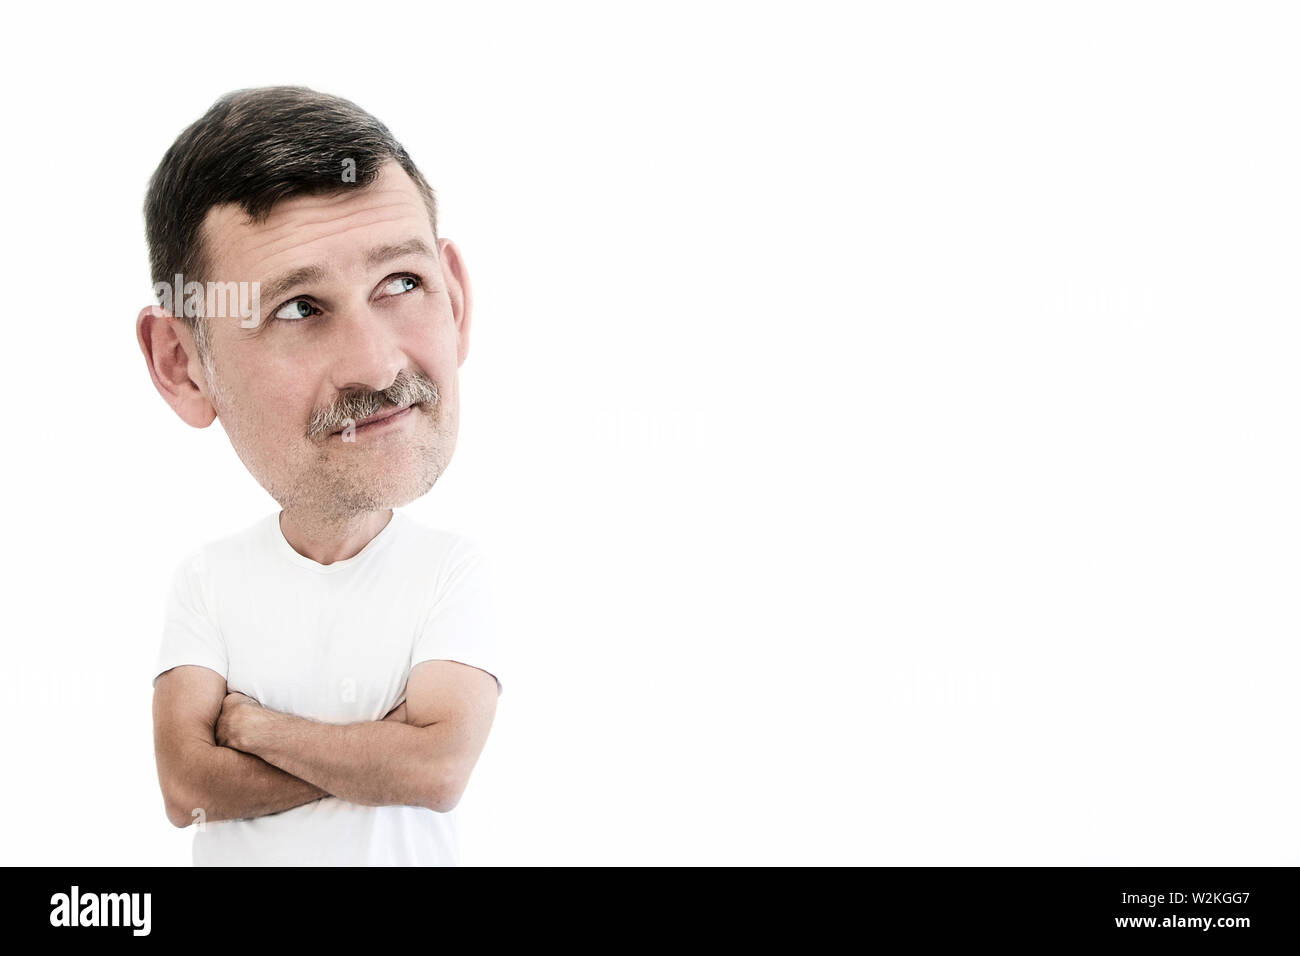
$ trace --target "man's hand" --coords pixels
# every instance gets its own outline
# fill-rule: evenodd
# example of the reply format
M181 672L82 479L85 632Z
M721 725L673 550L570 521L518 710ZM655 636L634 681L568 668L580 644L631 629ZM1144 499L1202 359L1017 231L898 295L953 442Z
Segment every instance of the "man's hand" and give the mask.
M269 764L257 756L215 743L215 728L229 690L225 676L201 665L180 665L157 676L153 703L156 762L168 820L179 828L194 824L193 808L204 807L207 822L254 818L279 813L331 795L325 790ZM241 705L231 707L227 719L238 710L258 714L256 709Z
M243 750L248 721L256 717L255 711L261 710L261 705L254 699L239 692L230 692L224 698L214 733L216 745L237 750Z

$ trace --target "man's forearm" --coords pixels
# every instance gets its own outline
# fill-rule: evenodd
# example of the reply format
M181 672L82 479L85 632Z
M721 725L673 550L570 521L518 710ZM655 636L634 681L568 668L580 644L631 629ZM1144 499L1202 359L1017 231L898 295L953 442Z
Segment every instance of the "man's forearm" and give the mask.
M281 812L330 795L327 791L274 766L255 755L222 746L199 744L191 753L184 776L185 806L176 808L181 821L173 820L178 826L185 826L197 819L207 822L252 818ZM202 817L194 816L193 810L202 810Z
M395 721L376 721L346 724L323 723L263 708L251 708L238 740L231 744L346 801L369 806L407 805L438 809L443 796L441 790L442 778L431 735L442 733L442 728L413 726Z

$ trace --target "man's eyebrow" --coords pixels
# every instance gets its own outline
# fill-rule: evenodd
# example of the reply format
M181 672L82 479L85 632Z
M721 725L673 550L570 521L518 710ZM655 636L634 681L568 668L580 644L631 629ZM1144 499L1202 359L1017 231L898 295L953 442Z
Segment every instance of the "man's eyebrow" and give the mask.
M410 255L421 255L429 258L438 259L435 254L421 238L417 237L399 243L386 245L374 248L367 253L366 262L367 266L376 266L398 258Z
M277 303L279 298L291 289L304 284L324 281L327 276L326 270L318 265L299 268L283 274L267 282L259 294L267 299L273 305Z
M297 286L325 281L328 276L327 269L318 265L311 265L287 272L265 283L260 293L267 301L275 304L284 295ZM420 255L437 260L437 256L419 236L402 242L375 247L365 254L366 266L373 267L408 255Z

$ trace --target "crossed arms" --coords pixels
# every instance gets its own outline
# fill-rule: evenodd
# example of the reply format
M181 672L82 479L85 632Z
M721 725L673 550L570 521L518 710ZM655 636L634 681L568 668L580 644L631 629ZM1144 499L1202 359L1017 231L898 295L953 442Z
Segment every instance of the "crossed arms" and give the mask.
M229 692L225 677L198 664L177 666L157 678L153 703L154 740L158 774L169 821L179 828L190 825L201 811L206 823L274 814L330 795L368 806L408 805L446 813L457 805L484 745L494 719L498 697L495 678L483 670L453 661L434 660L418 663L409 673L406 702L380 720L341 725L324 723L274 711L241 694Z

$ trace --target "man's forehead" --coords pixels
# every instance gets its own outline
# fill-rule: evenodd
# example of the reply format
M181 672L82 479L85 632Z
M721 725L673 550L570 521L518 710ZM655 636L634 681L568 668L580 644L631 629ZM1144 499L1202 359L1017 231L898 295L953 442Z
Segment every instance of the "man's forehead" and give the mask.
M309 263L366 266L373 249L421 239L431 250L435 244L428 209L417 187L397 164L389 164L373 184L325 194L293 196L276 204L265 221L254 223L236 203L210 208L203 226L204 249L215 278L226 280L261 281L277 270Z

